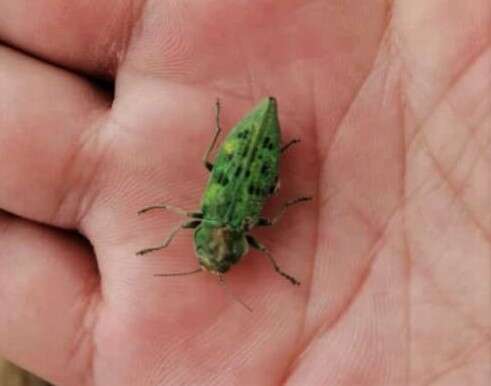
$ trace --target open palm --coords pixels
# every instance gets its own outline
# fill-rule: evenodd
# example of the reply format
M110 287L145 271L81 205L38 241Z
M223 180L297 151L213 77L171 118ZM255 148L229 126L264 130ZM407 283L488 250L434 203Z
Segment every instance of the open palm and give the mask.
M0 84L0 206L4 211L0 218L0 353L61 386L154 385L462 385L484 385L489 380L491 183L489 173L491 52L489 43L491 16L488 1L459 2L395 1L390 6L381 2L306 1L186 1L33 2L12 0L0 4ZM262 96L277 96L284 140L300 137L302 141L282 158L282 191L265 209L272 214L284 200L311 193L315 200L290 209L276 227L253 232L271 251L282 268L303 282L296 288L274 272L265 257L253 251L226 276L229 289L255 310L251 314L229 297L211 274L157 279L154 274L196 269L190 232L182 231L165 251L135 257L135 251L158 244L181 219L169 212L135 215L143 207L164 202L196 210L208 175L200 160L213 134L215 97L222 98L222 127L231 128Z

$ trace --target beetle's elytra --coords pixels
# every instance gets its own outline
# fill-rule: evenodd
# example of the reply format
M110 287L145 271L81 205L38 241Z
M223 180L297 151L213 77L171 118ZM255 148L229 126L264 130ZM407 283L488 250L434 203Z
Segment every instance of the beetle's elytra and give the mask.
M189 272L159 274L156 276L174 276L196 273L204 270L215 274L223 281L222 275L241 259L251 247L264 253L269 259L276 271L295 285L300 284L294 277L282 271L267 248L258 242L249 232L253 227L273 225L281 216L287 207L300 202L310 200L312 197L302 197L286 202L282 207L277 216L271 219L261 217L261 212L266 201L279 187L279 163L282 152L299 140L291 141L285 145L281 146L281 133L277 111L277 102L272 96L263 100L231 130L223 142L213 163L209 161L210 154L216 143L221 131L219 121L220 106L218 100L216 107L216 131L212 142L206 152L203 161L210 174L203 196L200 211L188 212L169 205L160 205L144 208L138 213L143 213L153 209L171 209L190 218L187 221L178 225L160 246L140 250L137 254L141 255L164 248L168 245L179 229L187 228L194 229L194 245L200 268Z

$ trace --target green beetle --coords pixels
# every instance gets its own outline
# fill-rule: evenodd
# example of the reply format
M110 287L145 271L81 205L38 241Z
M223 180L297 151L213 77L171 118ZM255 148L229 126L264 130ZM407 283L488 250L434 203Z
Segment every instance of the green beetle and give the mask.
M178 276L196 273L205 270L218 276L223 282L223 275L248 252L249 246L262 252L268 257L276 271L295 285L301 284L294 277L282 271L269 251L252 236L248 233L254 226L267 226L275 224L287 207L297 203L310 200L312 197L300 197L285 203L277 215L271 219L261 217L261 212L266 200L279 189L279 161L282 152L300 140L293 140L281 147L281 134L277 112L277 102L272 96L261 101L256 108L240 121L230 132L224 141L213 164L209 160L209 156L217 141L221 131L219 120L220 106L218 100L216 106L216 131L213 140L205 154L203 161L207 169L211 172L203 197L200 212L188 212L170 205L162 205L152 206L142 209L139 214L155 209L169 209L191 218L183 224L179 224L162 244L156 247L141 250L136 254L141 255L167 247L179 229L194 229L194 244L200 267L194 271L162 274L155 276Z

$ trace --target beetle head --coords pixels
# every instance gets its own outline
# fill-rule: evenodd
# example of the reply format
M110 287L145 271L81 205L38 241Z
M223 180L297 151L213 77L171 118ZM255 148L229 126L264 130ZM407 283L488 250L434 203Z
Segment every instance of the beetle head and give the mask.
M225 227L206 224L202 223L194 232L195 249L199 259L200 265L207 271L218 274L227 272L234 263L235 265L248 250L248 244L244 232L235 231Z

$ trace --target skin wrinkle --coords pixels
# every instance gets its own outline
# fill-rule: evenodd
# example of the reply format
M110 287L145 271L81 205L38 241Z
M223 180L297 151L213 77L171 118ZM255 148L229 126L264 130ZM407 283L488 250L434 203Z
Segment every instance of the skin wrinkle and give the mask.
M299 364L301 359L309 349L314 339L328 329L334 327L343 316L343 311L346 313L362 289L364 284L369 276L370 268L373 265L374 257L377 252L377 245L383 237L387 230L392 218L397 214L399 208L395 208L394 212L390 215L380 234L376 239L370 249L369 255L372 255L367 264L367 268L361 276L359 282L352 295L347 301L344 309L340 310L340 313L331 320L318 327L312 334L302 345L299 349L299 353L294 359L288 367L284 378L281 383L286 385L290 376L294 373ZM386 13L387 15L387 25L381 39L378 50L379 54L375 55L372 64L367 72L367 75L356 90L355 94L343 113L326 151L322 156L321 149L318 149L318 160L321 170L323 165L327 163L331 148L335 145L343 123L350 112L361 91L372 73L375 65L386 40L387 33L392 36L390 27L392 20L392 4L389 4L389 8ZM368 223L366 217L357 209L353 207L358 215L367 226L373 225ZM319 232L320 222L317 220L317 225L316 250L318 251L319 240L320 230ZM308 294L310 300L312 291L313 282L312 280ZM327 199L325 203L319 201L318 214L322 205L327 204ZM305 333L305 326L306 322L304 317L302 329ZM312 266L311 277L313 277L314 262ZM404 189L401 189L401 200L403 196ZM306 309L311 305L308 299ZM320 187L317 192L319 198L320 196ZM393 41L388 36L387 41ZM318 181L322 180L318 177Z
M462 147L465 148L478 133L482 124L486 121L487 117L485 114L480 121L473 125L469 122L461 117L455 107L452 103L448 102L448 105L455 117L460 118L462 123L469 129L468 138ZM476 140L475 144L479 149L483 157L486 152L487 147L489 146L489 142L487 142L483 145ZM453 166L452 168L449 170L453 170ZM464 153L463 152L458 154Z
M408 133L409 135L409 140L407 141L408 145L408 149L412 146L419 137L419 135L423 133L430 120L431 120L438 109L445 102L447 102L449 107L451 107L450 102L449 104L444 95L442 98L438 100L437 104L431 112L423 119L421 123L417 124L412 133ZM407 111L413 111L408 102L405 105ZM411 82L406 80L405 83L409 83ZM414 113L410 116L415 117ZM450 94L453 90L449 90Z
M488 44L481 47L474 53L470 57L466 63L464 63L454 76L448 83L444 90L434 101L432 105L428 107L428 113L423 116L418 123L415 128L412 136L408 143L411 147L413 140L417 138L417 134L425 127L433 115L446 100L448 95L451 94L455 87L467 73L469 68L473 66L485 52L490 45ZM404 56L401 55L401 61L402 69L401 73L406 75L404 84L409 84L414 83L416 78L409 70L410 67L404 61ZM411 111L415 111L410 107L410 98L407 98L406 105Z
M356 298L358 293L360 293L369 275L377 254L385 244L384 243L385 237L389 231L392 221L400 212L401 207L396 207L391 215L389 216L387 221L379 232L375 232L376 236L367 254L368 259L361 259L367 261L367 265L360 278L357 288L353 291L353 295L347 301L345 310L346 312L350 309ZM368 229L376 229L377 226L368 221L366 216L357 208L353 207L353 212L356 213ZM341 317L341 312L336 319L332 319L331 328L335 326L335 325Z
M288 374L292 374L299 363L300 359L309 351L310 345L316 337L321 336L321 331L326 331L333 328L342 318L343 314L343 310L345 314L350 308L356 298L358 293L360 293L369 274L370 268L373 264L375 255L378 251L377 246L387 233L393 218L401 211L405 208L408 201L401 197L401 206L396 206L381 230L380 234L370 248L369 256L372 255L362 278L361 278L357 287L350 298L346 303L346 307L336 316L330 320L327 320L324 324L319 326L312 334L306 343L305 343L297 356L297 360L292 365L292 370ZM368 227L372 224L366 221L366 216L363 215L361 211L353 206L354 210ZM405 152L403 158L407 158ZM408 367L408 373L410 368Z
M469 128L469 134L466 138L454 160L452 164L447 168L447 172L448 176L451 176L459 164L461 159L464 155L466 151L469 146L479 130L479 124ZM485 153L483 148L476 140L475 144L479 147L480 152L476 152L474 159L466 175L462 180L462 186L458 188L458 192L461 193L466 183L471 176L473 168L481 158L483 158ZM430 149L431 147L429 142L425 136L423 136L423 143L431 154L433 156ZM456 111L453 111L456 117L457 116ZM437 161L436 155L434 155L435 161ZM443 172L443 166L442 169Z
M433 116L437 108L447 100L443 95L442 98L438 100L438 104L432 112L426 116L422 123L417 126L408 141L408 149L414 145L417 145L415 141L419 138L423 137L424 130L426 130L426 126ZM426 186L434 183L430 180L426 180L410 192L407 197L409 202L410 197L418 195L419 191L423 190ZM459 158L457 157L454 163L449 169L450 173L458 164ZM408 113L411 111L409 104L406 104L404 111ZM464 145L463 147L466 147L468 142L472 139L469 139ZM456 194L458 194L459 190L455 190ZM450 107L453 106L447 102ZM476 132L471 130L472 134ZM451 93L452 89L447 92ZM474 62L478 60L477 57ZM432 157L431 153L428 154ZM463 154L463 151L459 154ZM477 161L480 159L476 159L476 163ZM414 116L414 114L411 115Z
M400 208L396 208L380 232L367 253L368 259L363 259L367 261L366 267L360 275L357 285L352 294L346 302L345 306L337 315L321 324L318 328L316 328L308 339L306 344L304 344L303 348L299 349L298 359L302 358L310 349L311 343L337 325L349 311L349 310L354 303L358 295L363 289L368 277L377 254L384 245L383 241L385 236L390 228L391 220L394 216L396 216ZM354 212L359 213L360 217L366 218L367 217L360 214L362 213L355 209Z
M360 276L357 286L350 297L347 301L344 308L333 318L320 325L312 334L307 343L300 351L297 357L299 361L311 349L311 344L321 337L331 329L332 329L342 320L344 315L346 315L359 294L362 290L368 278L375 256L378 251L377 247L379 239L374 244L369 253L370 258L366 268Z
M98 44L94 53L92 56L95 60L93 68L87 68L83 69L72 64L70 65L63 64L61 60L53 59L31 50L11 44L0 38L1 43L19 52L53 66L79 75L85 77L92 77L110 80L116 79L117 72L125 58L128 50L130 40L138 21L141 17L143 7L147 0L129 0L119 5L120 12L109 21L105 33L100 36L110 36L103 44Z
M73 192L68 189L69 184L63 185L68 188L63 192L57 209L54 213L51 221L59 221L63 223L62 219L63 209L75 194L77 199L73 201L78 203L73 216L74 222L79 229L85 218L90 211L94 202L96 201L97 194L91 194L91 187L97 185L92 182L97 179L98 173L102 166L105 155L110 146L110 142L103 146L101 151L97 152L94 145L101 142L101 136L108 130L102 130L105 126L103 120L107 119L99 116L90 127L79 135L77 144L70 155L63 172L67 181L76 180L79 175L78 170L85 169L91 164L90 173L84 176L85 184L74 184L74 186L84 187L83 191ZM100 311L103 305L101 278L97 273L92 285L88 286L87 292L81 293L80 298L86 297L85 301L81 300L82 308L79 326L77 327L78 333L74 335L74 340L72 346L68 351L67 361L69 369L72 362L78 361L79 365L74 367L78 368L84 362L81 372L84 385L97 385L94 372L96 356L96 345L94 340ZM85 349L89 352L81 353ZM101 123L97 124L100 119Z
M80 379L84 380L83 385L97 385L94 371L97 352L97 346L94 339L96 326L99 318L100 311L103 306L103 299L101 295L100 279L97 275L92 284L87 286L87 290L80 295L82 309L79 325L76 329L78 333L74 335L73 343L68 351L67 360L67 368L71 368L73 362L77 363L76 368L80 368L80 364L84 364L80 372L81 374ZM85 349L87 352L83 352Z
M391 18L387 28L387 44L388 56L393 59L397 57L397 63L392 65L392 67L396 66L397 76L397 84L394 86L397 94L399 126L401 129L401 173L402 173L400 190L399 194L400 206L395 208L393 213L389 216L388 225L392 220L400 212L403 249L405 273L406 280L405 287L405 302L407 306L405 308L405 342L407 347L410 347L411 341L411 307L409 303L411 283L411 255L408 241L406 216L407 202L405 195L407 184L407 161L409 148L406 142L406 127L407 101L406 92L407 88L404 87L404 78L402 70L400 48L397 30L393 24L393 8L391 8ZM408 384L411 376L411 356L409 352L405 356L405 383ZM385 85L388 86L387 75L389 71L384 71ZM387 87L385 87L384 95L388 95Z
M72 67L63 65L61 62L44 56L40 53L34 50L30 50L22 46L18 46L4 39L0 35L0 45L7 48L11 49L16 52L26 56L32 59L38 60L38 61L50 66L65 70L68 72L77 74L81 76L92 76L93 74L89 72L85 72L74 66Z
M458 186L452 182L451 175L460 163L459 162L469 144L471 143L472 137L478 129L473 129L469 134L469 138L463 145L452 165L446 170L439 162L436 155L431 152L429 142L423 136L423 144L425 147L429 156L434 164L437 171L442 178L442 183L435 187L435 189L439 186L446 184L450 187L453 193L453 196L450 207L457 201L457 197L463 197L462 194L466 186L466 182L472 177L472 173L478 162L486 156L484 150L477 142L477 146L480 147L481 152L473 152L474 153L473 159L465 175L461 180L460 186ZM484 233L488 232L483 224L478 223ZM471 208L465 207L471 213L473 212ZM491 142L491 138L487 144L488 146ZM461 198L461 202L463 205L463 198ZM475 222L478 222L477 217Z
M112 144L116 137L116 133L111 131L113 131L113 126L109 122L110 118L109 117L105 125L100 127L98 132L95 130L92 136L89 132L88 138L84 143L102 144L101 148L99 149L93 164L94 165L89 176L90 178L86 185L87 187L85 192L80 195L80 204L77 211L77 220L79 231L85 231L85 220L92 210L94 204L97 200L98 195L101 191L91 191L91 187L95 187L97 185L95 182L99 176L99 170L101 170L104 165L105 159L111 148ZM109 137L104 140L104 134ZM93 139L92 142L88 139ZM85 164L81 163L82 167Z
M409 147L407 141L407 131L406 122L408 122L407 115L408 114L406 90L403 73L401 71L398 88L400 92L399 97L400 125L402 132L401 138L403 155L402 159L401 198L402 205L401 214L402 240L403 252L402 256L405 264L406 285L404 286L405 302L405 338L406 347L410 348L412 342L412 327L411 323L412 317L412 308L410 302L411 297L412 265L413 260L409 243L407 214L408 204L406 195L408 183L408 161ZM405 356L405 361L406 367L404 375L406 385L410 385L411 381L412 357L409 348Z
M471 364L470 360L473 355L478 352L481 348L489 343L489 339L478 343L471 347L460 355L458 354L448 360L448 365L441 370L437 371L433 374L428 376L429 379L421 381L423 386L429 386L445 376L452 373L468 364Z
M491 247L491 240L485 228L473 214L471 209L464 203L463 198L458 196L464 186L459 187L454 185L445 171L443 166L439 162L435 154L432 153L428 146L427 141L424 142L426 151L433 163L434 167L443 182L449 189L452 193L453 198L451 202L460 202L461 206L468 218L480 232ZM491 336L491 332L487 332L485 327L480 325L478 321L474 320L471 315L469 315L462 311L457 303L453 302L445 296L443 292L433 279L432 281L429 272L425 272L425 275L432 284L433 290L437 292L448 308L457 312L461 317L472 329L477 330L483 335L483 345L489 342ZM452 362L444 369L433 378L429 380L427 384L429 385L449 372L451 372L451 366L457 364ZM421 273L423 273L419 267L413 262L413 269L417 269ZM478 154L476 158L480 159L481 155ZM465 181L463 181L463 185L465 185ZM463 154L460 152L459 156Z
M90 352L88 358L86 367L85 380L87 385L97 385L97 374L95 374L95 365L97 350L97 346L94 341L99 319L99 315L102 311L104 300L102 277L97 272L97 278L94 282L93 287L89 289L86 307L80 320L80 333L77 337L76 335L69 359L77 357L78 351L77 346L80 340L90 340L88 344ZM94 204L97 200L98 192L91 192L90 188L97 185L93 182L97 179L99 172L104 164L104 160L111 146L111 140L108 139L95 158L91 172L85 185L86 189L79 194L79 205L76 211L76 221L80 230L83 231L84 227L85 219L90 213ZM93 144L97 144L101 143L101 136L111 130L112 125L106 122L106 124L99 127L93 127L89 132L85 132L80 144L77 149L77 156L73 159L79 159L79 163L81 167L85 167L87 163L83 161L93 158L80 156L83 152L83 149ZM85 150L85 154L90 154L90 150ZM112 140L115 135L111 136Z
M0 209L0 235L8 233L9 229L13 224L16 218L11 214L9 212L5 211L2 209ZM0 240L2 239L0 236Z
M126 15L127 22L122 22L120 29L125 32L120 34L114 34L117 36L121 36L121 38L107 44L112 47L108 50L113 52L109 59L109 65L108 72L113 78L117 79L117 73L125 59L129 50L129 46L134 34L136 28L141 20L144 8L148 0L129 0L125 11L121 14Z
M468 207L464 201L463 197L459 197L461 187L455 186L436 157L427 146L425 146L426 152L432 161L436 171L450 191L451 191L454 198L453 202L460 202L461 206L468 218L480 233L487 242L491 245L491 236L487 234L490 233L485 227L474 215L472 209Z
M380 232L380 235L376 238L374 244L373 242L372 248L374 248L379 241L387 232L387 230L393 218L402 210L404 206L402 206L403 202L403 198L401 198L401 206L396 206L393 211L388 217L387 222L383 226ZM366 215L363 215L362 211L354 205L352 205L353 210L358 216L367 227L368 228L375 228L376 226L370 222L368 220Z
M219 319L214 320L210 319L210 321L199 331L175 342L172 346L168 346L163 354L158 358L160 363L159 367L155 369L155 373L164 376L162 379L163 384L168 384L172 379L167 375L169 374L168 367L169 363L168 358L177 351L178 348L200 344L199 339L208 335L210 331L219 330L223 320ZM232 354L227 355L227 358L238 358L246 352L251 352L251 349L248 345L248 350L244 352L244 347L237 348ZM223 366L214 370L216 375L212 378L207 380L219 379L220 375L223 371L227 370L227 366L232 366L224 362ZM223 309L228 308L230 305L225 304L224 302ZM242 360L245 364L250 356L246 356L248 357ZM236 367L238 365L238 361L232 361ZM206 345L207 340L203 341ZM197 339L199 343L195 343ZM254 345L258 343L255 341ZM216 314L220 314L220 312Z
M215 385L220 378L220 374L225 371L228 371L235 367L246 366L251 357L254 355L253 351L258 344L265 342L268 338L262 334L259 342L255 341L253 345L248 345L246 351L242 348L232 353L229 357L234 359L227 363L225 361L224 365L219 367L215 369L215 374L210 379L210 384ZM281 378L273 384L282 384ZM195 380L198 382L200 380ZM241 359L241 355L243 356ZM230 364L233 363L233 365Z
M455 82L455 85L449 90L448 94L450 94L448 98L442 98L441 104L446 103L446 105L454 115L464 125L469 128L469 133L468 137L462 147L462 150L457 158L453 164L449 169L451 172L458 163L460 157L463 153L468 144L470 143L473 137L479 129L479 127L486 117L485 117L479 122L473 125L467 120L463 118L461 113L458 112L457 106L450 101L450 97L455 88L457 87L459 82ZM479 61L480 57L486 53L487 49L491 47L491 45L487 45L489 46L484 47L481 51L472 62L469 66L470 68L474 65ZM477 147L478 146L482 153L485 153L485 148L481 147L479 142L476 142ZM437 112L435 111L428 118L429 121ZM423 124L422 127L426 126L426 124ZM464 76L467 74L463 74Z
M441 299L441 303L454 311L462 317L462 319L466 321L468 327L474 330L476 330L482 335L483 339L488 341L491 340L491 331L488 331L488 328L479 324L480 323L463 311L459 311L458 303L450 301L452 300L444 295L444 291L437 284L430 273L426 270L414 264L415 270L416 271L426 278L428 284L431 284L432 288L437 294Z
M87 291L81 294L81 298L85 297L87 299L82 300L82 308L79 326L75 329L79 331L74 336L72 347L68 352L67 361L67 367L70 368L70 363L77 362L79 365L85 361L80 359L86 357L86 363L80 372L84 381L83 385L92 385L96 384L94 371L95 351L94 333L97 323L99 310L102 306L102 298L100 280L98 273L91 286L89 285ZM81 224L95 201L96 195L92 195L90 199L87 200L88 193L97 175L97 171L102 163L104 153L101 153L93 163L93 167L84 184L73 184L74 186L85 187L84 191L76 192L71 192L68 188L69 184L64 185L67 189L61 196L60 202L55 212L51 221L61 221L63 210L66 203L75 193L78 199L74 201L79 203L76 209L74 218L75 224ZM73 150L64 170L65 180L72 181L76 172L80 168L86 168L90 162L85 162L93 157L84 157L84 150L91 143L97 143L95 136L100 135L102 125L93 126L87 130L82 132L77 142L77 146ZM88 202L86 209L82 211L85 202ZM86 354L81 352L85 349L89 350Z
M413 261L409 245L407 221L406 216L407 207L405 205L401 220L402 226L404 255L407 269L405 273L407 278L407 284L405 287L405 301L406 310L405 315L406 337L406 347L411 348L412 344L413 331L411 322L412 318L412 308L410 303L411 293L411 285L413 273L412 271ZM405 379L406 385L411 385L411 370L413 366L411 353L409 348L408 350L406 356L406 364ZM404 173L404 186L406 186L406 173Z
M441 299L442 303L447 306L447 308L451 309L461 316L466 321L468 326L473 329L478 331L483 334L486 339L491 339L491 331L488 332L485 326L480 325L478 321L472 319L472 317L463 311L459 310L459 306L457 302L452 302L451 299L444 295L444 291L440 287L433 278L433 275L427 270L420 266L414 260L413 266L413 270L422 275L426 279L428 284L431 284L432 288Z
M60 68L59 64L48 62L50 61L38 56L34 53L27 51L22 48L17 47L4 40L0 37L0 48L4 49L9 50L23 56L25 56L31 59L34 59L52 66Z
M402 56L401 53L399 35L396 28L394 24L394 7L393 0L387 0L388 7L386 16L387 20L385 32L382 37L380 47L386 49L388 58L394 60L397 58L398 62L397 61L400 76L399 79L399 85L398 89L400 91L400 102L402 102L404 96L402 92L403 88L402 85L402 73L399 60ZM387 78L388 71L384 71L384 78ZM404 126L402 121L401 124L402 132L404 132ZM388 82L383 81L387 86ZM388 95L388 92L385 92L384 95ZM401 103L401 106L405 105L405 103ZM401 112L406 110L399 109ZM388 62L387 67L389 66L390 62ZM379 66L382 68L384 66Z
M336 144L340 134L340 129L344 124L355 102L357 101L361 91L367 83L370 78L379 70L385 69L383 66L378 64L379 57L383 51L381 49L389 49L386 47L392 47L392 44L386 44L387 41L391 42L390 36L391 37L393 33L391 26L392 18L392 11L387 12L390 16L387 22L387 25L381 37L379 47L375 50L378 52L374 56L371 64L367 71L366 75L357 88L356 88L351 101L346 107L340 118L338 123L329 142L326 150L320 158L321 166L327 163L331 148ZM383 74L387 74L386 70Z
M107 111L97 112L100 116L95 119L93 125L79 134L75 145L71 150L64 165L62 173L64 177L63 180L67 181L61 189L59 202L48 222L59 224L66 224L66 216L64 212L64 208L73 206L73 202L79 203L73 213L68 216L70 219L69 227L78 226L82 221L91 205L94 198L89 200L85 210L82 210L87 199L88 191L96 177L97 171L100 166L103 154L96 156L95 160L91 161L95 157L86 155L91 153L93 149L90 149L90 143L97 143L96 137L100 135L104 126L104 122L96 124L98 120L103 120L102 116ZM85 188L81 191L71 191L71 185ZM72 181L77 181L81 177L86 181L82 183L71 184ZM89 147L88 151L85 147ZM89 170L88 174L85 170Z
M142 26L144 14L150 0L130 0L128 7L129 11L128 12L132 15L128 17L131 21L128 25L123 47L124 47L119 53L117 63L117 67L115 73L115 79L117 80L118 73L123 67L123 63L125 69L129 62L125 60L128 52L131 51L131 46L132 42L138 38L139 30Z
M298 329L298 334L296 338L299 347L303 347L302 349L298 350L296 355L292 355L285 366L284 377L279 382L280 385L286 385L290 377L294 372L305 349L311 343L307 341L302 342L302 338L306 335L306 326L307 322L306 317L308 308L310 307L314 273L315 267L315 258L313 262L310 266L309 275L310 286L309 284L305 297L306 299L303 309L303 316ZM319 198L321 197L320 178L322 168L320 158L320 150L317 146L316 158L315 163L320 166L317 171L316 186L314 197L317 197L316 224L316 231L314 237L314 246L313 253L315 254L318 250L320 239L320 217L321 203ZM317 114L314 113L312 125L311 126L314 143L319 143L316 127L318 127L316 120ZM315 113L315 108L313 110Z
M125 57L120 60L120 65L117 72L123 72L127 74L132 72L147 77L153 78L158 81L162 81L167 82L171 81L168 74L155 73L155 63L151 64L147 67L142 66L142 63L131 60L126 60L126 54L133 51L138 48L138 44L142 41L146 22L151 26L151 15L158 13L158 3L154 0L131 0L140 4L133 7L137 9L132 26L130 35L127 41L125 53ZM163 55L162 57L167 66L173 62L168 58L167 51L169 51L169 39L174 39L183 34L181 30L177 29L170 34L166 34ZM175 25L180 25L186 22L177 11L179 7L175 1L166 3L168 7L172 7L175 12L172 20ZM173 83L189 84L181 79L177 80L173 79ZM179 66L179 60L172 66L175 71ZM177 45L177 42L172 42L171 46ZM177 61L174 57L172 61ZM183 49L182 45L180 48Z
M328 148L323 157L319 157L320 165L325 165L328 161L330 150L336 143L341 131L340 128L342 127L345 120L351 111L352 107L359 96L361 91L372 74L378 57L380 53L380 49L384 43L385 37L382 37L379 48L379 54L375 55L372 65L367 73L367 75L356 90L356 91L351 102L343 113L335 131L329 144L328 143ZM323 208L334 194L329 197L327 197L319 203L319 210ZM306 349L310 343L304 343L304 348L300 352L297 358L301 358L307 350ZM337 320L341 318L341 313L333 319L332 327L334 326ZM346 310L348 310L353 298L348 300ZM389 28L391 19L389 17L387 28ZM314 332L311 337L317 336L318 332ZM360 291L355 291L355 295ZM358 215L362 213L357 211ZM389 12L391 16L393 12ZM320 225L318 220L318 222L318 228ZM317 246L318 244L318 238L317 240ZM320 326L318 330L320 332ZM310 288L309 294L311 292Z
M327 163L329 155L331 150L337 142L341 131L340 129L344 124L347 117L351 111L352 107L357 100L359 96L361 91L365 85L372 74L373 69L374 68L370 67L365 78L360 82L359 87L357 87L354 93L351 101L346 107L342 114L336 127L333 131L333 134L329 142L326 150L323 155L321 155L319 160L321 167ZM375 65L375 58L372 65Z
M434 181L430 179L426 179L418 186L414 189L408 194L406 195L405 202L406 204L410 204L413 201L417 200L419 197L419 195L422 190L430 185L435 185Z

